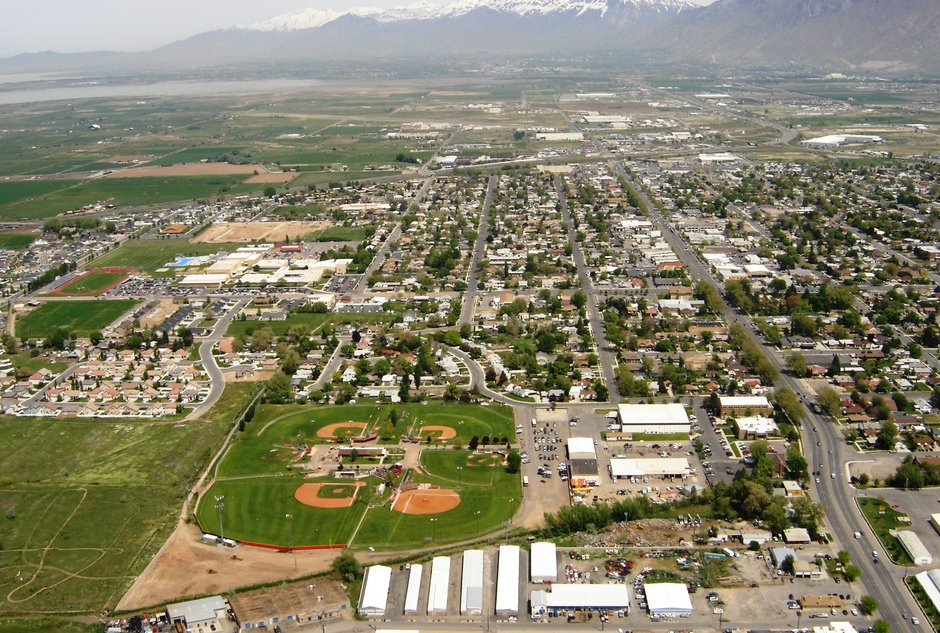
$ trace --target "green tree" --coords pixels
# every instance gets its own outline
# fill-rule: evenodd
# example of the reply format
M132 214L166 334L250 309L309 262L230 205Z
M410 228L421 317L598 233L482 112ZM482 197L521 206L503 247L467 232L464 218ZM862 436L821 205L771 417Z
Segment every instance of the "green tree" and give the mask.
M878 600L872 596L866 595L859 598L859 606L862 613L866 615L872 615L878 609L879 605Z
M844 566L848 564L851 560L850 553L846 550L840 550L837 555L838 560L840 564Z
M842 413L841 401L841 397L835 389L829 386L823 386L817 392L817 401L822 410L831 417L836 418Z
M800 352L793 352L785 357L785 362L787 369L797 377L802 378L808 374L808 369L805 357Z
M845 566L843 574L847 582L853 582L857 580L861 576L861 572L860 568L854 565Z
M522 460L518 451L512 448L507 455L507 459L506 472L510 474L516 474L520 471Z
M879 619L874 622L873 627L874 633L890 633L890 625L885 619Z
M267 185L263 190L263 196L270 198L276 196L276 188L272 185Z
M331 565L331 569L336 576L338 580L347 583L354 582L363 577L363 570L362 566L350 550L345 549L338 557L334 559Z

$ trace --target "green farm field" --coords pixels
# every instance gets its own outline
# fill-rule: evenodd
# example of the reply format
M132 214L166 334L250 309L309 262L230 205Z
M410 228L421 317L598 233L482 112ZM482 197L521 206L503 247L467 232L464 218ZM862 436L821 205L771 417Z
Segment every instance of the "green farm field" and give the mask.
M20 233L0 233L0 248L14 250L24 250L38 237L37 235Z
M181 240L136 240L125 243L119 248L104 254L93 262L96 268L123 267L130 267L157 276L173 276L178 269L173 269L169 272L163 273L156 273L158 269L175 260L175 255L192 256L210 255L222 251L232 252L244 244L195 244Z
M175 421L139 422L75 419L50 419L41 424L24 423L22 418L0 418L0 473L13 482L0 487L0 509L4 517L0 525L0 596L0 618L31 614L97 615L113 607L175 527L185 491L220 444L238 412L244 409L254 392L254 384L229 385L220 405L196 424L180 424ZM82 630L52 627L44 630ZM0 624L0 630L15 630Z
M391 547L418 545L425 536L414 530L429 526L428 517L391 512L380 504L388 499L389 489L379 494L376 488L379 480L367 478L351 508L335 509L313 508L296 501L293 493L303 483L322 483L322 478L305 479L291 465L298 452L289 445L322 445L326 440L316 433L330 424L366 423L364 434L376 433L382 425L389 424L393 409L399 418L399 429L416 431L423 425L449 426L459 433L457 439L465 445L473 435L514 437L512 413L508 408L442 404L416 405L393 406L355 405L338 407L262 406L217 468L215 485L202 498L225 497L221 514L225 535L234 539L286 546L289 526L281 517L293 515L293 545L347 544ZM506 474L500 457L471 455L470 451L411 444L410 450L424 452L422 472L412 480L457 490L462 500L456 509L439 515L438 540L455 540L466 535L466 523L472 518L484 532L493 531L509 516L508 498L519 500L519 476ZM220 513L213 502L201 503L197 515L203 530L218 534ZM350 427L350 433L359 434L360 430ZM452 521L460 526L446 527ZM369 468L368 461L359 466Z
M81 337L85 337L104 328L138 303L134 300L109 300L105 301L45 301L42 305L23 317L17 319L15 327L17 337L39 339L45 338L54 328L62 328Z

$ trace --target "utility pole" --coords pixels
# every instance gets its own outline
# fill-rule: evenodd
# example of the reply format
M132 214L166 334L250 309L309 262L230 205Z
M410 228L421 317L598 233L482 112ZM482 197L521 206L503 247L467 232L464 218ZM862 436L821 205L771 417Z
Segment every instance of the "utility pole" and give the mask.
M286 514L285 517L288 522L288 548L293 557L294 569L295 573L297 570L297 566L296 555L293 547L292 540L292 534L293 518L291 514Z

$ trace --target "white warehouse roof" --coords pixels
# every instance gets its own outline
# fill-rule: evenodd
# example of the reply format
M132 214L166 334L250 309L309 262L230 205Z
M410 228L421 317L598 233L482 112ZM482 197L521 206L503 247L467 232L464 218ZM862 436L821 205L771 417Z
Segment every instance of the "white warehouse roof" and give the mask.
M915 577L918 581L926 594L935 608L940 610L940 569L919 572Z
M451 558L447 557L434 557L432 561L432 566L428 604L427 611L427 615L447 615L447 609Z
M692 605L687 586L682 583L646 583L645 590L649 614L670 617L689 617L692 612Z
M577 457L589 459L596 459L596 454L593 439L585 437L572 437L568 439L568 446L569 456L573 459Z
M532 583L557 582L558 578L556 552L556 544L549 542L536 542L531 545L530 556L530 574Z
M626 584L594 585L572 584L553 584L550 592L539 590L532 592L532 608L535 613L537 606L552 609L581 608L590 609L620 609L629 607L630 603L629 595Z
M768 399L764 396L720 396L719 401L722 408L728 407L737 408L766 408L770 406Z
M618 409L623 432L654 433L689 433L691 425L685 409L681 404L674 403L666 404L619 404Z
M496 616L505 616L518 615L519 603L520 573L520 547L512 545L504 545L499 547L498 562L495 612Z
M367 568L359 602L359 614L366 616L384 616L389 592L391 573L391 567L376 565Z
M481 615L483 611L483 580L484 554L482 550L466 550L463 555L463 562L460 609L460 615Z
M915 565L930 565L934 562L932 556L915 532L908 530L898 530L895 534L902 546L911 558Z
M410 570L407 590L405 599L404 612L405 615L417 615L418 611L418 606L423 569L422 564L413 564Z
M651 458L647 459L611 458L610 463L612 477L617 478L652 476L689 476L691 468L687 458Z

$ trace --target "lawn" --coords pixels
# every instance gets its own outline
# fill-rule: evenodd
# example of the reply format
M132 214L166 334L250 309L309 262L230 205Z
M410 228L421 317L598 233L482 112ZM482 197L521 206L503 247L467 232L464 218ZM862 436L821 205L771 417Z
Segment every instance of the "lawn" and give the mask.
M224 437L237 413L244 408L253 393L254 385L229 385L220 405L196 424L65 419L48 419L39 424L19 418L0 418L0 473L13 482L0 487L0 544L0 596L0 617L28 614L98 614L113 607L174 528L184 493ZM0 621L0 630L84 630L79 628L10 628Z
M322 479L305 479L290 465L298 453L291 445L319 445L327 441L317 436L317 430L333 423L356 422L367 423L367 435L389 423L393 410L399 419L398 427L405 432L429 425L454 427L463 446L474 436L506 436L514 439L512 410L507 407L486 407L438 403L391 406L361 405L314 407L295 405L258 407L254 418L217 467L216 482L203 499L225 496L221 513L225 535L234 539L286 546L289 526L281 517L293 515L293 545L349 543L356 546L406 547L422 544L431 516L394 513L380 503L389 497L390 489L379 495L376 487L380 480L367 477L351 509L317 509L299 503L293 493L304 482L318 482ZM434 526L438 541L466 539L466 525L478 523L484 534L497 529L510 515L510 498L521 501L520 476L506 474L500 457L472 455L469 451L440 448L423 450L421 475L415 474L412 480L458 490L462 501L456 509L440 514ZM197 516L204 531L219 534L219 510L212 501L201 502ZM366 463L358 463L361 468L371 467ZM367 510L369 502L376 506Z
M103 329L137 304L137 300L108 300L106 301L46 301L39 307L16 321L16 336L20 338L43 339L55 328L62 328L80 337L87 337L92 333Z
M244 244L195 244L180 240L136 240L126 243L117 249L106 253L93 262L96 268L121 267L130 267L157 276L161 276L156 271L176 259L176 255L191 256L211 255L220 251L233 252ZM183 269L172 269L163 276L173 276L175 272Z
M897 565L912 566L913 562L898 540L889 532L899 529L911 528L910 522L903 522L898 520L898 516L907 516L892 508L890 504L881 498L865 498L856 499L863 514L889 556Z

